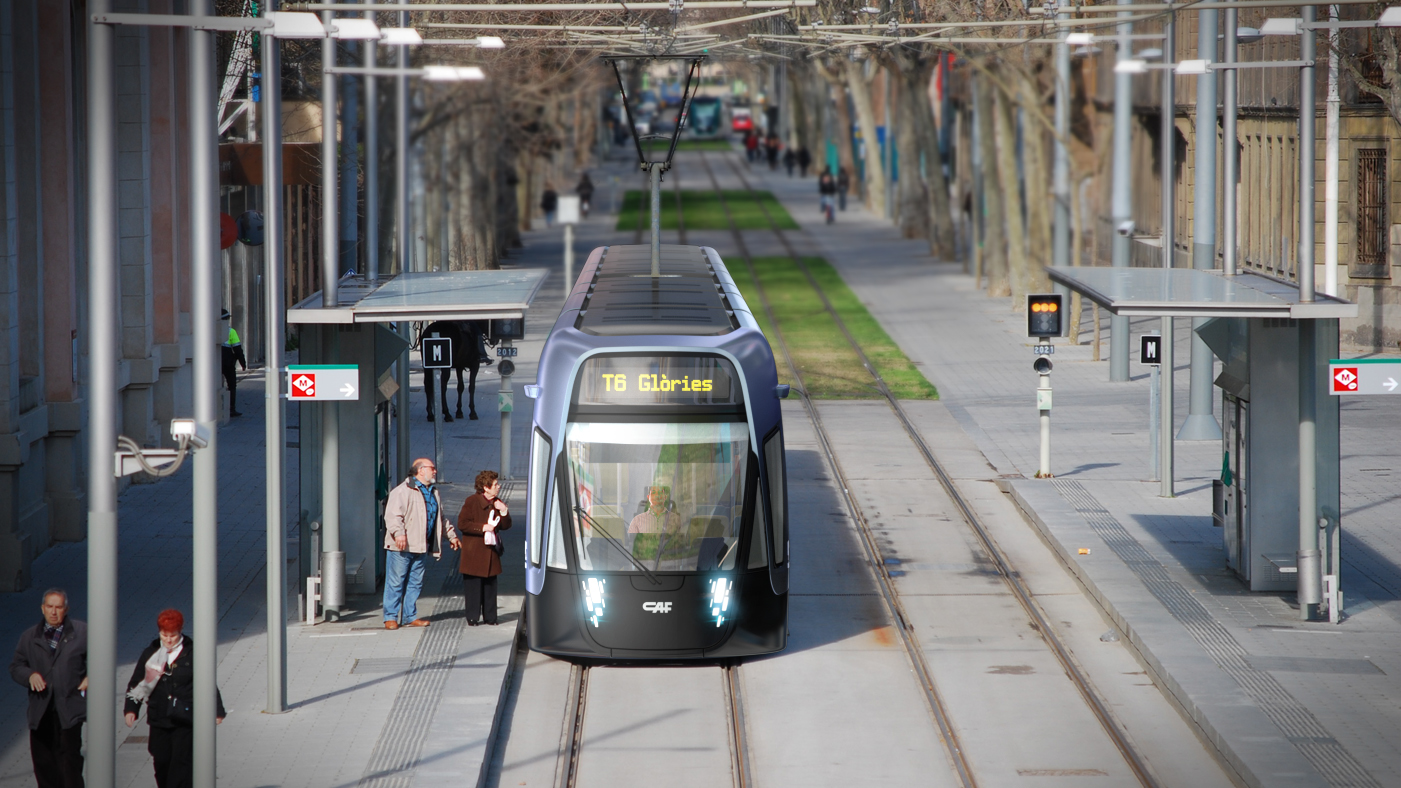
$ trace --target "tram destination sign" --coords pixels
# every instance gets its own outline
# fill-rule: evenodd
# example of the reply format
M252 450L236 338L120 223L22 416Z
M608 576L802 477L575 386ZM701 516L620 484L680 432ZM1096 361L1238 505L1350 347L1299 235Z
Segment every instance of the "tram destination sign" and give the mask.
M1330 393L1335 396L1350 395L1401 395L1401 360L1379 359L1361 359L1343 360L1335 359L1330 361Z
M287 398L293 401L355 401L359 399L359 370L357 365L289 365L287 375L288 385Z

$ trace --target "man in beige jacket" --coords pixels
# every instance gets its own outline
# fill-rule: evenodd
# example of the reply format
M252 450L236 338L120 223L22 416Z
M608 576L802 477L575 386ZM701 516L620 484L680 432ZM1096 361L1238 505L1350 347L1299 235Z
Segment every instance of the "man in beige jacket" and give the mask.
M436 476L436 468L432 460L420 457L411 464L411 476L390 492L385 510L386 540L386 572L383 602L385 629L397 630L403 620L405 626L426 627L430 622L417 616L416 604L421 591L427 556L430 549L435 560L441 556L442 538L446 535L453 550L457 550L460 544L457 533L450 522L444 517L438 495L433 486Z

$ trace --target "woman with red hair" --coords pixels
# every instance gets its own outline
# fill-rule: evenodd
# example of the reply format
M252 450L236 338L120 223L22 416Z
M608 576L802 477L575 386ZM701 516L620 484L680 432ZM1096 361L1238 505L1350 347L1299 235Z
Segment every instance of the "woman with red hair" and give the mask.
M147 706L147 720L150 727L147 751L152 755L158 788L187 788L192 783L193 725L193 643L183 632L184 618L178 610L167 609L157 616L159 635L141 654L129 683L125 708L125 720L128 727L134 726L143 703ZM216 690L217 706L216 722L222 723L227 713Z

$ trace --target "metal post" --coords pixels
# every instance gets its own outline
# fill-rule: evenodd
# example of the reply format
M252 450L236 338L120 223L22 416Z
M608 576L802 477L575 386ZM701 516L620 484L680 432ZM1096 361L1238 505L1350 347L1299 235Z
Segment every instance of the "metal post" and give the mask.
M396 78L395 113L395 183L396 193L395 216L395 245L399 272L403 273L412 270L409 242L409 147L408 143L409 89L407 76L400 76ZM408 47L398 46L397 68L407 69L409 65ZM398 23L400 27L408 27L408 12L398 12ZM408 353L406 349L402 362L407 365ZM400 469L407 475L407 464ZM401 5L407 5L409 0L400 0ZM407 385L403 389L407 398ZM401 407L401 414L407 411Z
M1165 69L1163 74L1160 139L1162 223L1162 266L1166 277L1173 266L1175 250L1175 183L1173 179L1175 146L1174 114L1175 110L1175 75L1173 69ZM1162 317L1162 356L1160 452L1161 497L1175 497L1174 440L1174 410L1175 346L1174 325L1172 317ZM1165 18L1163 46L1164 59L1171 61L1175 52L1175 11Z
M321 179L323 307L332 308L338 305L338 248L337 173L335 165L337 158L337 112L336 79L329 71L336 66L336 40L328 36L323 41L322 109ZM323 24L329 29L333 23L334 11L322 11Z
M1237 104L1238 74L1236 69L1230 68L1224 71L1223 80L1223 258L1223 268L1226 276L1235 276L1237 272L1238 239L1237 234L1237 211L1239 158L1237 136ZM1238 55L1238 9L1230 8L1226 10L1224 59L1227 64L1236 64Z
M1324 292L1332 297L1338 294L1339 211L1339 163L1340 109L1338 52L1339 34L1338 29L1330 29L1325 131L1326 144L1325 167L1325 277ZM1329 5L1329 21L1338 21L1338 5Z
M1160 431L1161 409L1161 365L1153 365L1151 369L1150 382L1149 436L1150 444L1150 481L1161 481Z
M1112 266L1127 268L1130 264L1132 238L1118 230L1132 220L1131 193L1131 176L1132 85L1130 73L1115 73L1112 147L1111 215L1115 231L1112 237ZM1131 341L1129 323L1127 316L1112 315L1110 319L1110 381L1125 381L1129 379L1129 345ZM1118 61L1122 62L1131 58L1130 41L1127 37L1132 31L1132 23L1119 23ZM1132 5L1128 0L1119 0L1120 5ZM1131 12L1122 12L1120 16L1128 16Z
M1193 200L1193 221L1192 268L1204 270L1215 269L1216 237L1216 188L1217 90L1215 69L1197 77L1195 132L1195 176ZM1181 440L1221 440L1221 432L1213 413L1214 356L1203 340L1193 330L1190 341L1189 412L1177 437ZM1218 11L1206 0L1198 14L1198 58L1213 62L1217 60ZM1207 318L1192 318L1193 329L1205 323Z
M1315 327L1312 321L1300 320L1299 325L1299 548L1297 556L1298 596L1301 619L1310 620L1316 617L1321 599L1321 560L1319 551L1316 452L1316 342ZM1299 136L1300 168L1300 213L1298 267L1299 298L1302 303L1315 300L1314 275L1314 177L1316 109L1314 66L1305 66L1301 68ZM1316 20L1316 7L1302 7L1301 60L1312 63L1316 56L1316 33L1310 27Z
M442 483L448 479L442 465L443 453L443 426L447 408L446 395L446 371L437 369L429 370L425 369L425 395L431 403L434 399L438 400L438 406L434 410L433 424L434 444L434 463L438 473L437 482ZM455 352L464 352L462 348L455 348L448 354L451 362L451 354ZM435 338L440 336L437 332L427 335ZM422 357L426 365L426 355Z
M412 343L411 325L406 321L400 321L397 326L399 336L405 343L405 349L396 363L395 379L398 386L395 399L397 412L396 453L397 480L407 478L412 460L411 454L410 383L410 350Z
M1052 388L1050 382L1050 367L1048 363L1044 370L1040 371L1037 392L1037 402L1039 415L1040 446L1038 471L1034 478L1052 478L1051 465L1050 431L1052 398ZM1050 338L1042 337L1039 341L1040 345L1050 346Z
M574 264L574 227L573 223L564 225L564 269L563 273L564 281L564 293L566 300L572 290L574 282L573 268Z
M88 678L87 785L96 788L113 788L115 781L115 747L118 691L115 678L118 616L117 481L113 473L112 454L117 444L118 383L117 376L119 324L117 307L119 238L116 226L116 142L114 30L109 26L92 22L90 14L87 23L86 84L88 196L88 338L89 344L88 481ZM87 9L93 15L110 11L110 0L89 0Z
M193 460L192 635L200 647L195 650L193 708L193 785L197 788L216 788L216 738L218 613L217 596L218 477L219 347L222 340L216 333L219 318L220 266L218 215L218 145L216 119L215 32L192 29L189 34L189 61L190 153L192 249L193 397L195 420L209 432L208 446L195 452ZM213 0L194 0L189 7L193 15L213 15Z
M1070 47L1065 41L1066 32L1062 30L1055 54L1055 124L1056 138L1054 142L1053 179L1054 217L1052 255L1052 265L1057 268L1070 266L1071 244L1071 197L1068 150L1066 144L1069 135L1070 99L1069 81L1070 77ZM1069 291L1067 287L1057 284L1054 291L1065 296L1068 304ZM1062 11L1058 16L1062 19L1068 19L1068 14Z
M660 213L661 165L655 162L648 165L650 189L651 231L651 277L660 277Z
M500 464L499 475L505 479L511 479L511 446L513 399L513 391L511 375L502 373L498 399L501 422L500 449ZM512 347L512 340L504 339L499 343L499 348L508 353L505 349ZM498 366L499 370L508 363L509 355L505 355Z
M378 281L380 272L379 248L379 155L377 78L367 74L364 81L365 98L364 105L365 146L365 262L366 277L370 282ZM364 66L371 68L378 66L377 45L372 41L364 41ZM376 17L374 11L365 11L365 17L372 20Z
M264 77L261 90L263 134L265 300L266 304L265 432L267 648L267 713L282 713L287 709L286 650L287 601L285 552L286 536L285 519L286 411L282 382L285 327L285 309L283 253L280 51L277 39L265 33L261 39L262 66ZM269 4L268 12L277 10L274 2Z
M360 271L358 242L359 226L358 218L359 176L359 131L358 118L359 110L358 81L355 75L342 75L340 87L343 91L341 98L340 121L339 216L340 225L338 232L340 242L338 272ZM356 42L346 42L350 55L354 58ZM366 76L365 81L372 81L374 77Z

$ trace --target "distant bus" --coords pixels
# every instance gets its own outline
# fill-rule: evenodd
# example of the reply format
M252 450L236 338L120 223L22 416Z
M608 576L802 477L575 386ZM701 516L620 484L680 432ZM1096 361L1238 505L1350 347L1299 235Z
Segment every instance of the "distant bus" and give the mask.
M732 132L741 133L747 132L754 129L752 113L750 107L734 107L731 111L731 128Z
M691 100L686 123L686 132L689 137L699 139L708 139L724 137L727 133L724 122L725 107L721 99L715 97L701 96Z

